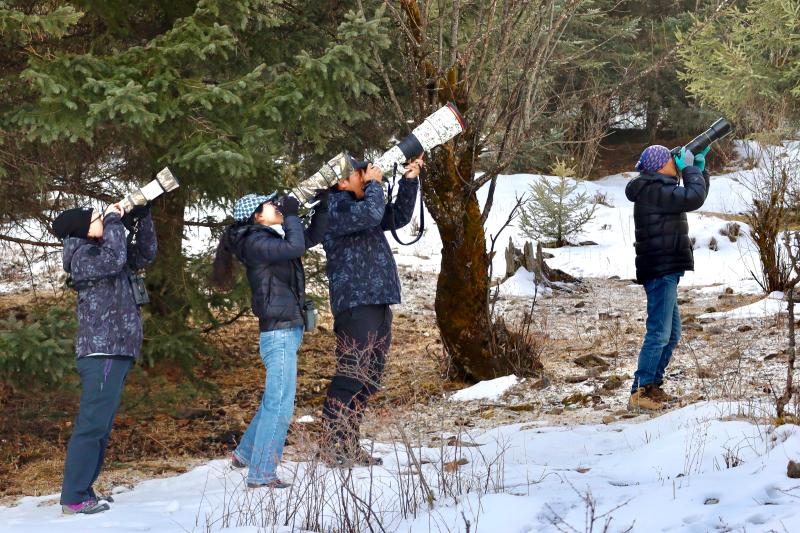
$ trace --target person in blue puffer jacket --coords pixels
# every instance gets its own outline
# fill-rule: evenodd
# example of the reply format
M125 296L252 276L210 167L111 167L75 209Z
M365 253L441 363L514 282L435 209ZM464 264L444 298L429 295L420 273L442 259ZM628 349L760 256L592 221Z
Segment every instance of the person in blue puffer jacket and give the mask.
M304 331L305 278L301 258L307 250L320 242L327 226L327 194L321 194L308 228L304 229L298 214L299 202L291 196L285 196L278 201L276 193L266 195L249 194L239 199L234 206L234 222L223 234L217 249L212 280L218 287L229 288L233 277L233 256L245 266L252 295L252 310L259 320L260 336L260 354L267 371L265 389L259 408L230 459L234 468L249 467L246 484L250 488L285 488L290 485L276 476L294 407L297 367L297 353Z
M359 444L360 425L368 398L379 389L391 340L392 312L389 306L401 302L400 284L396 263L384 232L404 227L411 219L419 186L418 178L425 165L421 157L408 163L395 201L387 205L381 185L382 171L370 163L350 158L351 174L332 187L329 202L329 225L323 243L326 254L331 308L334 316L334 330L336 337L336 372L328 389L323 409L325 432L322 457L330 466L371 465L382 463L380 458L370 456Z
M125 217L132 232L131 239L127 239L120 205L114 204L102 214L90 208L71 209L60 214L53 222L53 233L63 241L63 266L77 292L77 310L78 328L76 340L77 367L82 389L78 414L66 453L61 501L64 514L91 514L108 510L110 499L98 498L92 487L102 468L105 451L128 372L139 354L143 338L141 315L135 299L130 274L153 263L157 250L156 235L149 208L142 205Z

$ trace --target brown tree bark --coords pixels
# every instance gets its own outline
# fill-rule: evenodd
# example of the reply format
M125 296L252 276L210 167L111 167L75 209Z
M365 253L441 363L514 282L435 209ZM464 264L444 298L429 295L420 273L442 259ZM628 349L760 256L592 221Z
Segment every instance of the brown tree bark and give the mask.
M184 229L184 213L187 201L185 188L181 188L164 195L154 201L153 215L158 243L158 254L155 262L148 270L146 276L150 298L149 311L156 318L150 326L157 326L158 331L145 331L146 336L155 334L176 333L187 330L188 326L186 322L190 308L184 279L186 262L182 250L182 244Z
M404 56L408 69L416 77L410 88L417 116L422 117L449 101L454 102L466 120L466 129L459 137L436 150L429 162L430 175L422 181L423 195L429 211L436 222L443 244L441 265L435 302L436 319L444 346L457 373L469 380L482 380L512 373L532 374L542 369L535 350L529 343L529 334L510 330L502 320L492 321L489 298L489 273L490 259L483 225L489 212L496 177L510 163L523 135L523 122L529 102L534 100L536 74L548 55L549 46L516 48L509 36L512 31L500 31L495 27L499 6L494 2L482 6L479 18L501 41L498 49L481 31L471 35L464 51L459 52L460 32L458 3L450 5L447 15L431 26L426 18L430 13L413 0L402 0L398 9L389 4L389 10L396 14L407 38L407 52ZM476 162L487 134L498 138L494 161L481 177L476 177ZM506 20L517 20L530 11L529 6L514 1ZM450 35L448 50L439 47L425 32L433 26L440 37L446 33ZM482 212L476 196L477 189L490 181L491 185L487 205ZM495 65L496 69L485 70L488 49L498 50L497 55L509 64ZM502 73L521 69L533 75L516 77L509 91ZM510 92L508 98L497 99L497 93L502 88ZM470 95L470 87L479 84L482 90ZM542 43L549 43L553 35L545 34ZM487 78L481 81L479 73L487 73ZM550 27L560 27L561 22Z
M496 358L492 357L492 335L487 298L489 287L488 273L489 262L479 206L475 194L465 192L452 161L452 154L446 154L437 161L436 170L422 183L430 211L434 212L443 245L441 268L438 279L435 306L437 321L443 343L458 372L471 379L484 379L496 376L498 369Z

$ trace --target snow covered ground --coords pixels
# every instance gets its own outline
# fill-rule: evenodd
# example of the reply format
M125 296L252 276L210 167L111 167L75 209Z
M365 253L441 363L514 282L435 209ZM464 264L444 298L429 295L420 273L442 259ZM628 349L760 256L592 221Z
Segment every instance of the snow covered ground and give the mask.
M354 469L350 478L316 465L312 481L309 463L289 463L282 465L284 479L295 479L295 487L284 491L244 490L242 472L230 470L225 460L216 460L177 477L142 482L131 491L118 491L111 511L95 516L63 517L54 501L57 495L23 499L14 507L0 508L0 529L8 533L112 531L154 531L158 533L213 530L244 533L302 530L303 518L310 515L324 528L339 525L337 490L343 483L366 501L371 498L371 521L375 531L410 532L449 532L462 531L489 532L600 531L608 521L609 531L678 532L734 531L800 531L800 483L786 477L787 460L800 457L800 436L797 426L785 425L776 429L753 423L749 416L764 414L756 404L700 403L639 423L615 423L572 427L513 424L460 436L461 447L438 445L413 450L436 503L429 511L414 465L401 445L377 444L375 449L384 459L384 467ZM366 514L360 514L360 531L368 531ZM413 500L419 505L415 512L399 503ZM449 471L441 465L454 461L462 464ZM593 509L595 522L592 526L587 511ZM409 498L412 485L418 492Z

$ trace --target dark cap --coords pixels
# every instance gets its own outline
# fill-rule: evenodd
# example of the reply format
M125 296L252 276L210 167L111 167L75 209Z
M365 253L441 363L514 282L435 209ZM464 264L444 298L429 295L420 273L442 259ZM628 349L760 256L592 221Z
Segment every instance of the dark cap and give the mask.
M67 210L58 215L53 222L52 228L55 235L60 239L64 239L68 237L74 237L87 238L89 229L92 219L93 209L88 206L83 208L76 208Z
M347 156L350 164L354 170L363 170L368 169L369 161L362 161L355 158L348 154Z

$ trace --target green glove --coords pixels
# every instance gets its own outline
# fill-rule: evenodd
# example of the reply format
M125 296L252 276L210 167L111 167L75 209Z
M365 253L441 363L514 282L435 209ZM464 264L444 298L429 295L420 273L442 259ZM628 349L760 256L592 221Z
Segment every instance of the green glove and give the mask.
M701 152L694 156L693 164L701 170L701 172L704 171L705 165L705 156L709 151L711 146L709 145Z
M682 147L678 155L674 156L675 163L678 170L682 173L686 166L690 166L694 164L694 156L691 151L688 150L684 147Z

